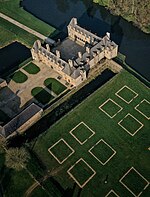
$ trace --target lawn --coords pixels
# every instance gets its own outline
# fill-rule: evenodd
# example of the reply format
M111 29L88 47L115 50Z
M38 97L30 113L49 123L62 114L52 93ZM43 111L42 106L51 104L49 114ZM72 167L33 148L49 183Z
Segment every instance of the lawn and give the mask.
M126 175L121 181L131 192L137 196L139 195L142 190L146 187L147 187L148 183L147 180L143 179L143 177L134 169L130 169Z
M144 99L145 100L143 100L134 108L139 112L145 117L148 119L150 119L150 102Z
M5 29L3 25L3 29L1 25L0 27L0 48L2 48L2 47L7 45L13 41L16 40L16 35L9 30L10 29ZM0 23L2 23L1 17L0 19Z
M52 32L53 34L55 30L56 29L42 21L35 17L31 14L27 12L22 8L20 6L20 0L12 0L14 1L8 0L10 1L1 1L0 4L0 12L1 12L11 17L21 23L33 29L34 30L39 31L37 32L44 34L42 35L49 36Z
M20 0L15 0L11 1L10 0L6 1L1 1L0 4L0 12L1 12L14 19L32 29L44 35L49 37L57 34L58 32L58 30L35 17L31 14L27 12L19 6L20 4ZM32 47L35 40L40 39L35 36L29 33L13 24L1 18L0 19L0 25L1 23L0 32L0 48L1 48L13 42L13 41L17 41L22 43L31 48Z
M51 90L58 95L59 94L65 90L67 88L65 86L55 79L53 78L48 78L44 81L44 85L50 90Z
M84 122L82 122L78 124L77 127L73 128L70 132L71 135L81 144L83 144L96 133L90 129Z
M4 166L5 159L4 154L0 154L0 180L2 188L3 188L3 192L4 196L9 197L19 197L24 196L24 195L26 191L34 182L34 181L30 176L24 169L19 172L18 172L14 170L9 169Z
M24 196L24 195L26 191L34 182L34 181L26 171L24 170L17 172L13 170L8 171L5 175L5 179L4 177L2 184L4 191L5 196L8 197L15 197L13 196L17 197Z
M129 104L132 100L138 96L139 95L127 86L123 86L116 94L117 96Z
M54 179L65 189L69 188L69 189L73 188L75 181L78 186L77 181L81 183L83 187L79 197L99 197L100 193L102 197L103 197L113 190L121 197L133 197L132 193L123 185L119 181L132 166L144 177L149 181L150 180L149 165L150 161L149 152L149 121L134 108L144 99L148 100L150 96L149 90L146 86L125 70L115 76L106 84L95 92L68 114L55 124L38 138L33 150L44 164L48 170L55 170L57 173L53 175ZM47 151L51 147L62 138L63 138L68 145L74 150L73 154L60 164L54 156ZM96 133L83 144L80 144L70 133L71 130L77 126L81 122L83 122ZM131 114L144 125L133 137L118 124L128 113ZM117 115L111 118L98 107L110 98L123 108ZM128 104L114 94L119 90L126 85L139 94L134 100ZM97 160L89 151L94 145L93 153L104 162L110 158L110 160L104 165ZM146 189L142 191L141 197L149 197L149 191L147 187ZM101 147L96 146L96 143L102 139L110 146L106 146L103 142ZM88 165L84 165L76 166L77 161L81 161L85 161ZM55 155L61 155L61 150L56 148ZM96 173L89 181L88 178L92 175L92 171L89 169L93 169ZM133 178L129 176L128 184L132 185ZM129 120L129 124L137 124ZM81 176L85 170L85 177ZM68 169L71 172L72 176L68 173ZM75 166L74 170L72 170L71 166ZM115 152L116 152L111 158L111 155ZM88 137L86 133L85 131L85 136ZM138 185L136 186L138 190Z
M31 194L30 192L30 197L49 197L49 193L48 195L47 193L44 189L43 190L41 186L39 186L33 190Z
M37 74L40 70L40 68L36 65L32 63L30 63L23 68L23 69L30 74Z
M34 42L38 39L37 37L29 33L13 24L1 18L0 19L0 23L1 25L0 30L3 30L1 31L0 32L0 41L2 38L2 42L0 42L0 48L2 48L2 47L7 45L13 42L13 41L17 41L23 43L21 44L25 44L28 47L32 47Z
M41 87L36 87L32 89L31 93L34 98L39 102L44 105L51 101L54 97Z
M24 83L28 78L23 72L19 71L15 72L11 77L11 79L17 83Z

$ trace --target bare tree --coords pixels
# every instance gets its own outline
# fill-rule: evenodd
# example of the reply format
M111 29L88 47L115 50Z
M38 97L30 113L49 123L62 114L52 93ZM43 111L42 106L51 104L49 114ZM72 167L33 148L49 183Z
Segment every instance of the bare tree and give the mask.
M24 168L26 168L27 163L30 158L30 156L29 154L26 150L26 149L22 147L23 148L11 148L6 151L5 160L5 165L9 168L15 169L15 170L19 171Z

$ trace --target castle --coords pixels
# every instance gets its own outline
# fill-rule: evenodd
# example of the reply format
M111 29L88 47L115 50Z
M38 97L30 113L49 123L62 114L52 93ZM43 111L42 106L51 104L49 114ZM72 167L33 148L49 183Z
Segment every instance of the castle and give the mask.
M73 17L67 27L68 31L68 37L62 42L57 44L51 49L50 45L46 44L46 48L42 46L40 41L38 40L35 42L31 50L32 58L37 61L41 62L58 72L61 77L67 82L71 85L76 86L83 82L87 78L89 70L99 63L104 57L109 60L117 56L118 50L118 45L114 43L114 42L110 40L110 33L106 33L106 35L102 38L92 33L81 27L77 23L77 19Z

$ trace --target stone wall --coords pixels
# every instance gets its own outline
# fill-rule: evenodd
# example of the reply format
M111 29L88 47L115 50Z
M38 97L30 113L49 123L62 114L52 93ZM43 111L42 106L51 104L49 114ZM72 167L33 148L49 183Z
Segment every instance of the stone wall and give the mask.
M46 48L42 47L40 41L36 41L33 46L31 50L32 56L34 60L39 61L47 65L52 69L59 73L64 80L74 86L77 86L85 80L86 80L87 76L87 68L91 69L95 67L103 58L110 60L115 57L117 56L118 50L118 46L114 42L110 40L110 34L107 32L105 36L102 38L88 31L81 27L77 24L77 19L73 18L67 27L68 29L68 38L81 45L85 45L86 49L86 51L83 55L79 50L77 59L73 61L73 60L64 61L61 57L60 51L56 50L55 55L50 49L50 47L47 43ZM117 70L117 66L113 64L114 65L110 68L116 71ZM80 64L84 61L84 66L80 68ZM100 63L99 66L101 66Z

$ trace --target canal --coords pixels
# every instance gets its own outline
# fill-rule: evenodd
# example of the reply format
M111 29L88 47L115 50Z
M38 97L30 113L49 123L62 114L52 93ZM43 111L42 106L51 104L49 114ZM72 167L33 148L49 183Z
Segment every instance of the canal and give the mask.
M65 101L49 113L42 118L40 120L27 130L25 134L21 136L21 135L16 136L15 138L10 141L10 146L20 146L25 142L29 142L36 138L37 137L42 133L44 132L57 121L66 114L83 101L91 94L94 92L112 78L116 75L116 74L111 71L107 69L101 73L103 74L97 76L96 78L86 85L79 90L74 94L67 100Z
M16 70L18 68L19 64L31 56L30 50L23 45L17 42L15 42L1 49L0 50L0 76L6 75L6 74L11 72L9 71Z
M62 31L62 34L59 36L62 38L66 35L67 31L66 27L72 17L77 17L80 25L93 32L98 34L100 36L104 36L106 32L111 32L111 39L115 41L119 46L119 51L126 56L126 63L130 65L134 69L144 77L150 81L150 74L149 70L150 60L150 35L144 33L130 23L126 21L120 17L114 16L107 10L105 8L93 3L92 0L44 0L44 4L42 0L23 0L22 6L26 10L47 23L53 26Z

